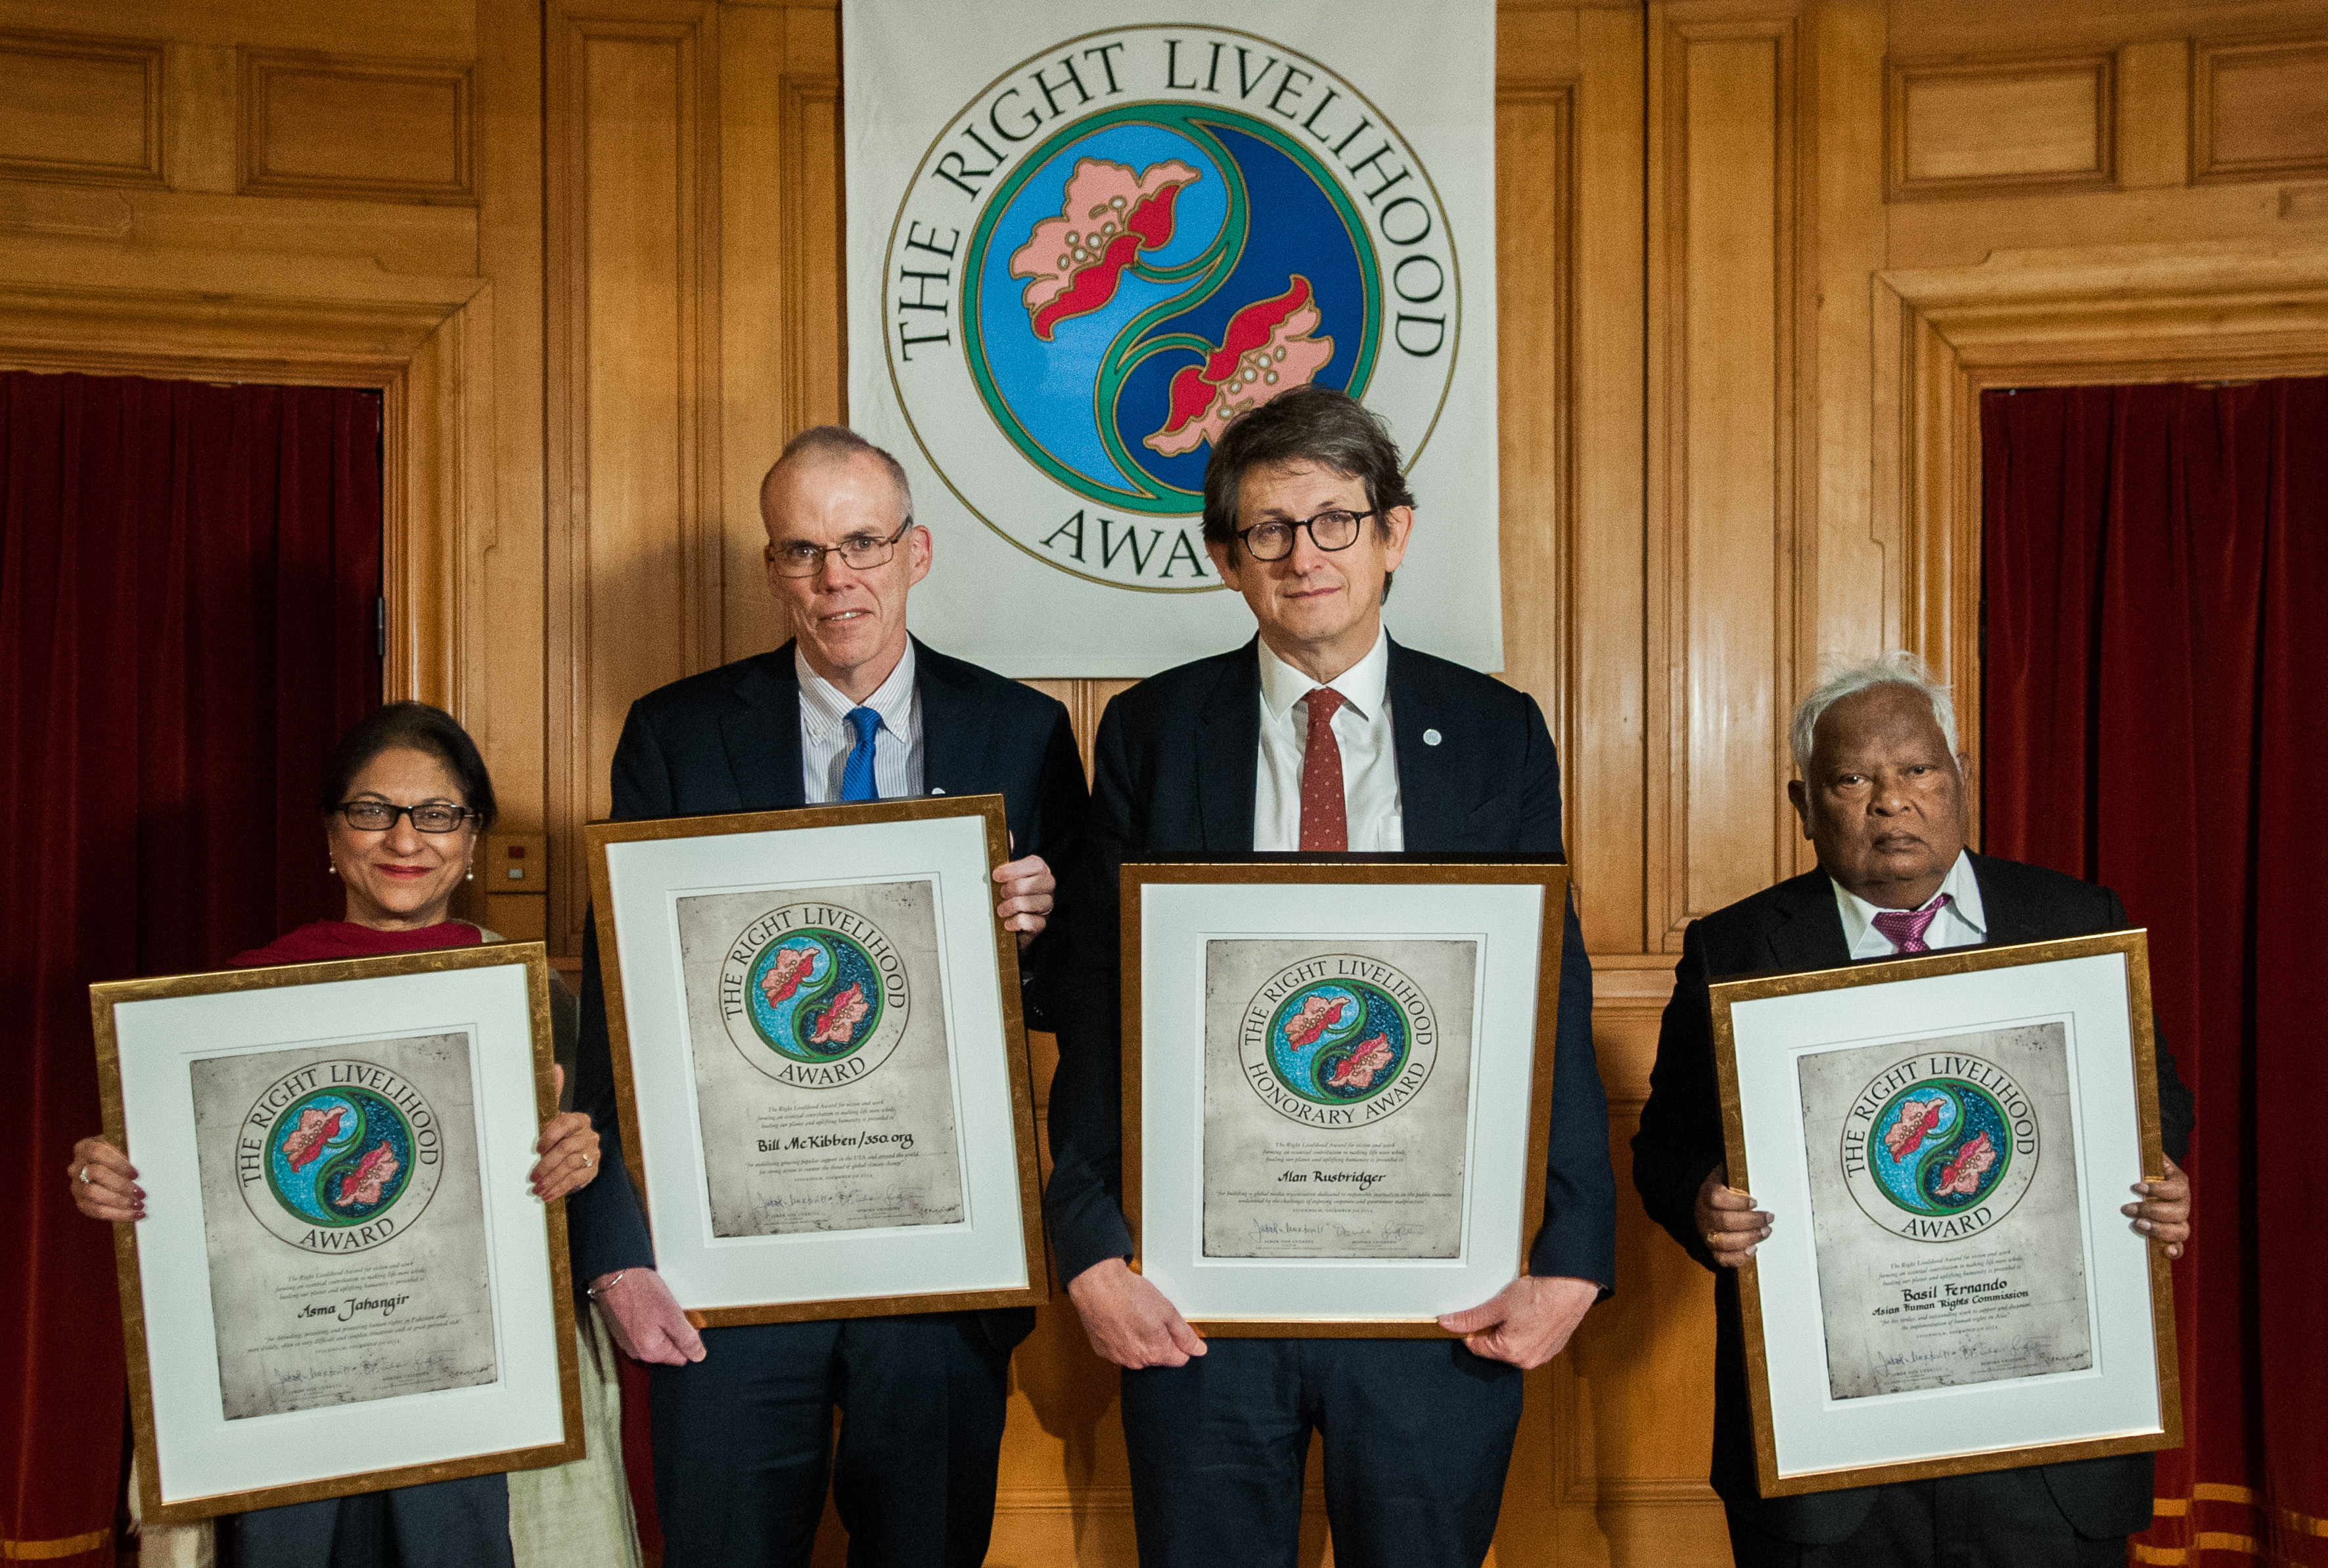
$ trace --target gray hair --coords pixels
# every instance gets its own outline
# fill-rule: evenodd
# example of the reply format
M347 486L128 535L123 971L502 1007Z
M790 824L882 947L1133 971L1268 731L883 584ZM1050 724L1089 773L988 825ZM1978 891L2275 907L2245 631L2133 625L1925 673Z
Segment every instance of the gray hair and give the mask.
M1789 741L1796 769L1807 779L1817 722L1831 706L1846 697L1878 686L1902 686L1916 691L1927 700L1951 756L1959 751L1955 711L1948 686L1938 681L1926 663L1914 653L1895 649L1874 660L1842 670L1807 695L1796 708L1789 727Z
M769 488L786 465L815 465L847 462L868 453L878 461L896 487L903 519L911 522L914 509L907 475L897 459L845 425L827 425L804 429L790 440L762 481L761 495L764 510Z

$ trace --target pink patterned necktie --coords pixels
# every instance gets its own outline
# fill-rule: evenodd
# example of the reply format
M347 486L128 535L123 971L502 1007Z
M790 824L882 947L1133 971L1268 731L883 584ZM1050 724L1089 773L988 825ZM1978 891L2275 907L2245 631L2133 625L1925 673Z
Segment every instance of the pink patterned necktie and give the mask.
M1929 949L1923 939L1924 934L1950 896L1942 892L1923 908L1913 910L1884 910L1874 914L1872 924L1893 945L1895 952L1903 954L1926 952Z

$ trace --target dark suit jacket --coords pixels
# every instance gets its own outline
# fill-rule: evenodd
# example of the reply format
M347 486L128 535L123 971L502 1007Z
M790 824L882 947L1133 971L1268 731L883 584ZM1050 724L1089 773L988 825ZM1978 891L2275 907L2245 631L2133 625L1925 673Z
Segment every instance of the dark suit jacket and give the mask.
M634 704L612 764L614 818L646 819L797 807L804 805L794 645L667 685ZM915 641L915 684L923 712L925 786L933 794L1001 793L1017 854L1039 854L1056 869L1073 863L1087 807L1084 773L1066 711L1056 699L970 664L938 653ZM586 1282L615 1270L652 1265L650 1237L623 1162L594 925L586 925L582 1025L578 1049L576 1104L593 1116L605 1157L602 1177L568 1202L576 1274ZM1048 929L1021 955L1032 1022L1050 993L1045 975L1060 944ZM1000 1315L1032 1321L1024 1311Z
M1715 1268L1694 1222L1694 1198L1706 1175L1725 1160L1711 1035L1710 981L1748 973L1835 968L1851 962L1831 881L1816 871L1776 885L1688 926L1674 994L1665 1013L1649 1097L1634 1143L1634 1181L1648 1211L1700 1264ZM1876 1488L1859 1488L1765 1500L1759 1494L1735 1270L1715 1269L1717 1330L1713 1486L1728 1503L1748 1508L1760 1529L1785 1540L1808 1545L1834 1544L1851 1535L1873 1507ZM2126 927L2126 910L2113 891L2043 868L1977 855L1971 857L1992 946L2091 934ZM2152 1517L2152 1460L2145 1454L2041 1467L2054 1499L2079 1533L2097 1539L2146 1528ZM2156 1055L2164 1149L2178 1161L2187 1152L2193 1106L2160 1037Z
M1163 672L1110 702L1097 734L1092 821L1075 884L1076 912L1057 1014L1060 1058L1048 1108L1053 1171L1045 1199L1063 1283L1105 1257L1128 1257L1134 1250L1121 1204L1121 1054L1117 980L1118 872L1126 859L1169 852L1251 852L1261 736L1258 643ZM1534 699L1486 676L1391 643L1387 682L1407 852L1561 852L1559 770L1550 736ZM1607 1156L1606 1103L1591 1040L1591 968L1572 909L1566 915L1545 1218L1530 1255L1530 1272L1614 1283L1614 1183Z

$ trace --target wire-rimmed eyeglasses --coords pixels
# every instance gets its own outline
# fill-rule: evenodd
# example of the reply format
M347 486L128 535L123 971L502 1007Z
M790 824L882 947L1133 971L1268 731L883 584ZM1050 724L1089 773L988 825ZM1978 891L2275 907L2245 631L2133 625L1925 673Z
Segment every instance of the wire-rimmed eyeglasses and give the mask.
M436 801L407 807L378 799L358 799L342 802L335 808L352 827L359 831L378 832L392 829L399 816L408 817L414 828L422 834L439 835L456 831L464 822L478 814L469 808Z
M1244 549L1257 561L1277 561L1291 555L1297 530L1307 528L1317 549L1329 553L1346 549L1355 543L1363 519L1379 515L1375 510L1358 512L1334 508L1305 519L1266 521L1235 532Z
M821 572L825 555L837 554L851 570L867 570L888 564L897 544L915 525L909 515L895 534L886 537L867 534L852 535L835 546L821 546L803 541L789 542L780 547L772 542L765 553L780 575L799 578L813 577Z

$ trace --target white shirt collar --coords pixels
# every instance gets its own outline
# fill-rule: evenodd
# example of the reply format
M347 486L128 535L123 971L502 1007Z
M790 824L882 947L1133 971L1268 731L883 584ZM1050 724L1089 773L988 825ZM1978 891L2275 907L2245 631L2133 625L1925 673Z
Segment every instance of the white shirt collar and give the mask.
M1319 683L1276 655L1263 639L1259 642L1260 677L1264 711L1273 719L1286 720L1293 705L1322 684L1338 692L1361 718L1371 720L1382 712L1386 686L1388 647L1386 633L1378 628L1375 643L1356 664L1328 683Z
M1975 941L1986 938L1986 924L1977 881L1967 852L1961 850L1935 896L1948 895L1944 911L1975 933ZM1853 893L1831 877L1843 925L1847 950L1856 952L1880 909Z
M827 734L845 725L847 714L856 706L840 690L817 674L796 645L795 666L801 690L802 722L812 734ZM909 638L904 652L892 672L861 705L872 708L880 715L883 729L898 737L910 739L910 716L915 669L915 648Z

